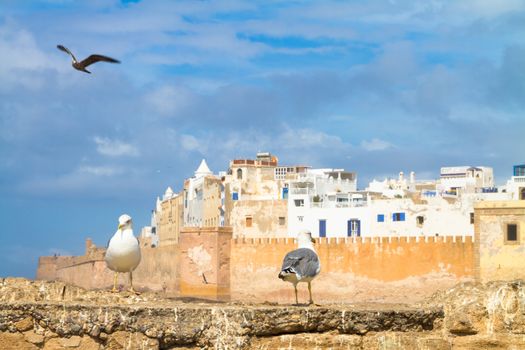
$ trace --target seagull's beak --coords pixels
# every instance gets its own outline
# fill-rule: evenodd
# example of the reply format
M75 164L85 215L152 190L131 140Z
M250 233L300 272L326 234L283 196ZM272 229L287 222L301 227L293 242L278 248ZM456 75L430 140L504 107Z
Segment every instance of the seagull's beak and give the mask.
M122 229L125 225L126 224L119 224L118 226L118 230Z
M311 242L314 243L316 243L316 239L315 238L311 238Z

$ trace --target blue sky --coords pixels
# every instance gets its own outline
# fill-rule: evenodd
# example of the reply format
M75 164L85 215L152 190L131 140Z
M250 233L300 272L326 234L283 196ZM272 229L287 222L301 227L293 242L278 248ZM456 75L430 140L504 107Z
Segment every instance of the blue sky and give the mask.
M368 181L411 171L420 179L437 178L441 166L470 165L493 166L498 184L511 177L512 165L524 163L525 141L525 2L520 0L410 1L115 1L107 0L73 1L63 0L32 1L0 0L0 225L0 276L34 276L38 255L82 254L86 236L103 246L116 227L118 216L125 212L134 217L136 234L147 223L156 198L169 185L180 191L183 179L191 176L203 157L214 172L227 169L230 158L253 157L257 151L270 151L278 156L281 164L344 168L358 173L358 187L364 188ZM96 52L120 59L121 65L101 63L91 66L92 75L72 70L68 56L55 48L58 43L67 46L79 59Z

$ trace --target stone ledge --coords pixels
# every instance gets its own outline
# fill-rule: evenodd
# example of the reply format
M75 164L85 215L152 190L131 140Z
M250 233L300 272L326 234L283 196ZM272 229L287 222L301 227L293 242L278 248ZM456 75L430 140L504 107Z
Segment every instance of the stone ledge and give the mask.
M392 349L439 350L485 348L504 349L525 347L525 281L495 282L487 284L462 284L434 295L428 302L417 305L387 304L345 304L314 306L293 306L289 305L206 302L194 299L172 299L150 292L139 295L124 293L115 294L104 291L88 291L58 282L36 282L20 279L0 280L0 349L75 349L98 350L135 349L322 349Z

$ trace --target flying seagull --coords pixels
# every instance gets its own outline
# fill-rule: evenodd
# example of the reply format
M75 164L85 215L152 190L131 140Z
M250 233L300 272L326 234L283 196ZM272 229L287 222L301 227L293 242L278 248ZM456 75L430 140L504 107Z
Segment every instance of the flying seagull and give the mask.
M91 55L85 59L79 62L73 54L69 49L61 45L57 45L57 48L69 54L72 58L72 66L76 69L88 73L92 73L85 68L92 64L100 61L105 62L116 63L120 63L120 61L106 56L95 54Z
M130 216L126 214L124 214L119 217L119 223L118 228L113 237L109 240L105 256L106 266L115 272L114 279L114 284L112 292L117 292L117 281L118 273L122 273L129 272L129 276L130 286L129 291L135 293L132 282L132 272L138 265L140 263L141 257L140 247L138 239L134 236L132 226L132 220Z
M289 252L284 258L281 270L278 277L284 281L291 282L294 286L296 304L298 304L297 291L297 284L300 282L308 282L309 300L309 305L314 303L311 290L311 281L320 273L320 262L317 254L314 249L313 243L315 243L315 239L311 238L311 232L307 230L304 230L299 232L297 237L298 249Z

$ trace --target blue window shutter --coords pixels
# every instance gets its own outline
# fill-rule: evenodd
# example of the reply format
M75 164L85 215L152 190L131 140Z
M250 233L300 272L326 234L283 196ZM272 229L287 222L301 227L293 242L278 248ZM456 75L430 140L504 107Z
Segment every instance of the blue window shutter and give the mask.
M319 237L326 237L326 220L319 220Z
M377 222L384 222L384 214L378 214L377 217Z
M403 212L404 213L400 213L400 221L405 221L405 213Z
M238 194L237 192L233 192L232 195L232 200L238 200Z
M360 237L361 235L360 227L361 228L360 220L357 220L357 236Z
M396 218L396 213L393 213L392 216L392 221L397 221Z

